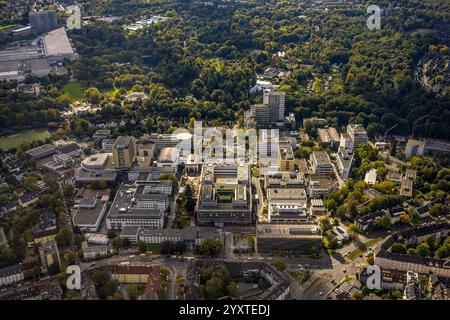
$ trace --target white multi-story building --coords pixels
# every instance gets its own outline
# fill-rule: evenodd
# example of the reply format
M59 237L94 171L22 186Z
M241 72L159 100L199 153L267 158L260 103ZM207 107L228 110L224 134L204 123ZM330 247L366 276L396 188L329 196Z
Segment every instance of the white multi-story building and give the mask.
M337 189L338 185L337 181L333 179L330 178L312 177L310 179L308 188L309 192L309 196L312 198L321 198L326 196Z
M357 147L362 144L366 144L368 143L368 139L367 132L361 124L349 124L347 127L347 132L351 140L354 147Z
M311 165L313 170L316 175L324 175L331 174L333 171L332 165L329 157L326 151L314 151L310 156Z
M354 155L353 152L347 150L342 148L340 148L337 158L337 168L343 180L346 181L348 178L351 172L351 168Z
M21 264L18 264L0 269L0 287L5 286L19 282L24 280L24 275L23 268Z
M106 219L108 229L121 229L126 226L140 226L150 228L155 228L159 229L163 227L164 217L164 212L168 207L168 195L145 193L144 186L121 186L117 192Z

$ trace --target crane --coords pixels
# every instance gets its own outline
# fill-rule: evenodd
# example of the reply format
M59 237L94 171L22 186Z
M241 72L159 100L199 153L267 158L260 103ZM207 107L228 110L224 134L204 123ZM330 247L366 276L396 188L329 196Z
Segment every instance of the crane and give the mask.
M424 115L426 116L423 116L417 119L413 122L412 138L413 140L414 138L415 128L418 121L419 123L419 121L424 119L430 116L428 115Z
M387 133L392 130L398 126L398 123L396 124L388 129L388 130L385 131L384 136L385 141L386 139Z

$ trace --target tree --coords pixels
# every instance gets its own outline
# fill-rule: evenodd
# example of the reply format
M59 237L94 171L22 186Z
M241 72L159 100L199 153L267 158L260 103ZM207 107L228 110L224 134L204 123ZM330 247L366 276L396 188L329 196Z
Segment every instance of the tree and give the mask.
M229 283L226 288L228 296L235 297L237 296L238 289L237 284L233 281Z
M119 284L117 280L111 279L107 281L106 282L106 283L97 290L97 293L100 299L106 299L110 296L114 296L116 293L117 288Z
M354 292L352 295L353 299L358 300L362 300L363 298L363 296L361 292L357 291L358 292Z
M16 254L15 254L13 249L9 248L5 247L7 248L2 248L0 251L0 266L8 266L13 264L16 262L17 258Z
M282 259L276 259L272 260L272 265L279 271L283 272L286 268L286 262Z
M197 250L198 254L212 257L216 256L220 253L222 249L222 245L219 240L212 238L206 238L201 245L197 247Z
M55 237L55 239L58 245L59 246L63 247L68 246L72 243L73 236L73 232L67 227L63 227Z
M183 208L188 212L193 212L196 204L196 202L193 196L193 194L192 187L188 184L187 184L184 191L182 201Z
M61 270L60 265L56 262L48 266L48 271L50 275L55 275L62 271Z
M400 222L404 223L405 224L409 224L411 221L411 217L407 214L402 214L400 217Z
M179 254L183 254L186 250L186 246L184 242L182 241L177 241L174 245L173 249L175 253Z
M391 250L393 253L406 254L407 252L407 247L402 243L398 242L393 245L392 244Z
M114 239L116 236L116 232L113 230L109 230L108 229L107 234L108 239Z
M136 285L132 284L128 286L126 290L128 298L131 300L136 300L139 296L139 291Z
M213 300L225 296L223 280L218 277L212 277L212 278L208 280L204 287L205 294L205 298L208 299Z
M75 264L76 261L74 253L70 250L68 250L66 254L67 257L67 261L69 265L71 265Z
M429 247L428 243L424 242L417 246L415 250L415 254L423 257L427 257L431 255L430 247Z
M448 209L446 205L440 203L436 203L435 205L434 203L430 210L430 215L437 217L445 214L448 213Z
M119 237L117 237L112 240L112 246L117 250L121 249L123 246L123 239Z
M162 241L160 245L160 253L164 255L165 254L169 255L173 253L175 245L173 241L165 240L166 241Z
M352 238L357 238L360 233L360 231L357 225L353 223L352 223L348 225L347 230L347 231Z
M97 88L93 87L90 87L84 91L84 95L87 100L92 103L97 104L100 102L102 97L100 92Z
M138 249L141 253L145 253L147 250L147 243L145 241L139 240L137 244L138 248Z
M98 288L99 288L105 285L110 279L110 275L105 271L101 270L98 270L93 273L92 278L93 281L95 286Z

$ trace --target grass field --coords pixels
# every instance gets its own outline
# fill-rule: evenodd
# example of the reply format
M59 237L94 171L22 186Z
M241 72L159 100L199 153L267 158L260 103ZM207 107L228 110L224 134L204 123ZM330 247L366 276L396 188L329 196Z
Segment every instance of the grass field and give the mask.
M34 129L25 131L12 135L0 138L0 149L6 151L10 149L15 148L22 142L31 142L35 140L43 140L51 136L46 129Z
M3 30L11 29L17 27L17 26L16 24L12 24L10 25L0 26L0 31L5 31Z
M84 95L82 87L80 83L76 81L71 81L65 85L63 89L69 95L73 102L74 101L81 101L84 99Z
M352 260L356 259L358 257L362 254L370 247L384 239L380 237L379 238L375 238L368 241L360 248L353 250L348 256L349 259Z

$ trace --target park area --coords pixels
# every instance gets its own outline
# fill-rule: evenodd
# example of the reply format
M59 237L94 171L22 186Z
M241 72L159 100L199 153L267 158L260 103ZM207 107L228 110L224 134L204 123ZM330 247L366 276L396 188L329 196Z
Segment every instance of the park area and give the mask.
M51 136L47 129L33 129L18 133L13 135L2 137L0 139L0 149L6 151L15 148L24 142L29 143L39 140L45 140Z
M76 101L80 101L84 99L84 95L83 90L81 84L77 81L69 81L64 87L64 92L66 92L69 96L71 98L72 102Z

